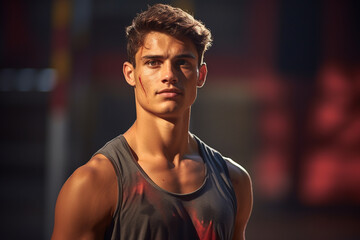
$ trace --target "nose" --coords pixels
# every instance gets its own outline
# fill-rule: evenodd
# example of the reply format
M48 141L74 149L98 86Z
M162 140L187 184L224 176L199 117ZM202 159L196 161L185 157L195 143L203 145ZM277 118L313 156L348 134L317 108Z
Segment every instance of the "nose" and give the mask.
M162 81L163 83L174 84L178 82L178 78L176 73L176 69L175 68L171 62L167 62L163 64Z

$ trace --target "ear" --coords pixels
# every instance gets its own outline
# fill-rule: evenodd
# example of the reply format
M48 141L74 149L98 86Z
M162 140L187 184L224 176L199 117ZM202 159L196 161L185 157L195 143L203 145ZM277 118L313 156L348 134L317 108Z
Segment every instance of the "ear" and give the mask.
M206 80L207 74L207 67L206 63L202 63L199 69L199 76L197 82L197 87L200 88L204 85Z
M126 80L129 85L134 86L135 86L136 81L135 83L134 69L133 65L129 62L124 62L123 67L123 73Z

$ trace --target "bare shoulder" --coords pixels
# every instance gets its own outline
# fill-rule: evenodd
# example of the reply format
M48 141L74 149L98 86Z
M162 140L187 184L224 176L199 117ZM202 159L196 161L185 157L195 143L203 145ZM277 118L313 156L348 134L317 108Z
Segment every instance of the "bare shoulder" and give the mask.
M226 158L226 161L229 172L230 177L234 187L240 185L251 185L251 179L249 174L246 170L246 169L241 166L241 165L229 158Z
M91 158L89 162L82 166L77 169L69 178L65 183L59 195L59 197L63 195L67 198L75 198L81 201L83 198L96 200L96 198L101 198L102 195L99 195L99 193L105 194L110 193L111 187L116 184L116 175L114 171L113 167L111 163L105 156L99 154Z
M53 239L73 239L82 238L95 239L104 233L106 227L111 221L113 213L116 207L117 197L117 184L115 171L110 161L104 155L96 155L87 163L76 170L68 179L63 186L59 194L56 205L55 214L55 222L53 234Z
M226 158L228 168L231 181L235 192L237 203L237 208L235 225L235 229L233 239L245 239L245 229L251 214L253 203L253 197L252 184L250 176L246 170L240 165L234 161L228 158Z
M66 184L69 182L69 185L82 186L90 187L93 190L101 190L104 184L110 184L116 181L116 175L112 164L104 155L98 154L92 158L84 165L80 167L71 175Z

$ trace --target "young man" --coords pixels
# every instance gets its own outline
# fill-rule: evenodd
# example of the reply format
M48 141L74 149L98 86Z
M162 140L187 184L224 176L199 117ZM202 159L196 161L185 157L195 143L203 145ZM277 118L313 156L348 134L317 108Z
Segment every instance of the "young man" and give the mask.
M245 170L233 161L222 156L189 132L190 109L196 98L198 88L203 86L207 75L207 68L203 60L203 54L211 43L211 35L204 25L180 9L158 3L137 16L127 29L129 61L124 63L123 70L126 81L134 87L137 118L133 125L123 134L109 142L93 156L89 162L77 169L64 185L58 197L55 214L55 224L52 239L103 239L106 231L110 231L113 239L135 240L146 239L244 239L245 228L252 209L252 190L250 178Z

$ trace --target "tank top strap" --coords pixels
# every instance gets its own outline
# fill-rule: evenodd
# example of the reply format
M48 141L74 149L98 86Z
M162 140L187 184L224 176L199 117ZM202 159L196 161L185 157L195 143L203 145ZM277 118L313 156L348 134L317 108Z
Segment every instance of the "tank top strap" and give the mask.
M219 191L224 192L224 194L231 196L231 200L234 207L234 211L236 211L237 205L236 197L230 177L228 168L227 163L227 158L222 156L222 154L216 150L212 148L205 143L199 138L193 134L194 139L197 141L199 148L200 153L208 169L210 175L217 186L223 186L219 187Z
M133 169L133 164L127 162L128 159L132 159L131 151L130 151L125 139L123 135L119 135L105 144L105 145L94 154L94 156L97 154L101 154L108 158L112 164L116 173L118 182L118 193L119 191L118 200L118 204L114 213L114 217L117 215L120 207L119 204L122 202L123 190L122 188L124 179L134 171L137 169Z

